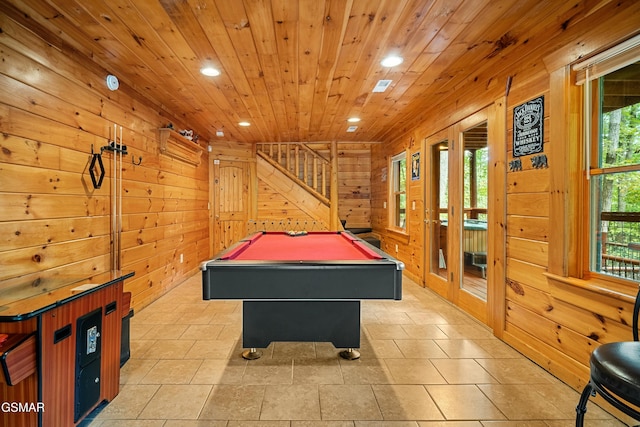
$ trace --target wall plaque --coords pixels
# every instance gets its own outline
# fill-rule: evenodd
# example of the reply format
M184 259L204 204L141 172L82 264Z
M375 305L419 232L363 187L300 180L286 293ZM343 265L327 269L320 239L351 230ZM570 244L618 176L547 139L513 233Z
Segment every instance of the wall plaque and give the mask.
M420 152L415 152L417 153L412 154L412 159L411 170L412 172L411 177L412 181L419 180L420 178Z
M544 134L543 130L544 114L544 95L513 108L513 156L518 157L538 153L543 151L543 142Z

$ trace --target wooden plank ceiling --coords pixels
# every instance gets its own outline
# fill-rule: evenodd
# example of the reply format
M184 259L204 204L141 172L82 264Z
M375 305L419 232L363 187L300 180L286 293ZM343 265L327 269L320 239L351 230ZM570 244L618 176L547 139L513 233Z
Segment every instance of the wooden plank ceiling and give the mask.
M4 12L20 17L27 26L52 45L70 46L120 79L122 85L133 87L154 105L182 118L206 139L217 140L216 131L223 130L225 140L248 142L384 141L404 132L413 119L479 76L481 71L507 67L531 50L523 46L531 40L546 41L571 19L589 14L608 1L574 2L526 0L281 0L2 0ZM389 54L400 54L405 62L393 68L382 67L379 62ZM203 66L212 66L222 71L218 77L206 77L199 72ZM384 93L371 92L378 81L383 79L393 81ZM348 117L360 117L356 132L348 133ZM252 124L246 128L238 125L241 120Z

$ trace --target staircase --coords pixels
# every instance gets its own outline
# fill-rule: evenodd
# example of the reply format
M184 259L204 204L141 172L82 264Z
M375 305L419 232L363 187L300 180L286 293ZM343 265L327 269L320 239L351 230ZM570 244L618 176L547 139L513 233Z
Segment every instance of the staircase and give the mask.
M329 195L330 193L330 161L319 153L313 150L304 144L274 143L259 143L256 147L257 155L265 160L303 187L326 206L330 205Z

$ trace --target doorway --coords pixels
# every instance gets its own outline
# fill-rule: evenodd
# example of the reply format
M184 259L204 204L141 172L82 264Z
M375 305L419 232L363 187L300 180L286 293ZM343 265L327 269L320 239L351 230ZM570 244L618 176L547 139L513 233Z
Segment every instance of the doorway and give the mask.
M429 171L425 185L425 247L425 285L489 326L498 325L505 314L498 311L500 298L504 297L504 288L500 281L504 282L504 270L501 264L503 257L496 252L497 247L504 247L504 230L496 226L496 221L503 221L499 211L504 209L504 173L496 173L500 168L504 169L505 131L504 104L500 102L486 108L436 134L425 139L425 152L428 156ZM496 270L503 279L496 277Z
M212 244L212 251L215 255L246 236L250 209L250 166L249 162L219 160L215 159L212 165L213 211Z
M425 241L428 242L426 254L428 260L427 274L425 278L426 285L443 296L449 298L448 279L449 275L448 240L449 192L449 141L448 132L444 132L426 139L426 151L429 156L429 181L426 187L427 191L425 218Z

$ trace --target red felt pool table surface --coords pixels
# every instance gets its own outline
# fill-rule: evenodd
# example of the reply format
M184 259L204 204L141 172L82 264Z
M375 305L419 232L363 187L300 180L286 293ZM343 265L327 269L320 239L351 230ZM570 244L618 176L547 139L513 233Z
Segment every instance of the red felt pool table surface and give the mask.
M286 232L271 232L267 233L257 233L244 241L228 252L220 259L235 260L289 261L336 260L369 260L382 259L380 255L366 246L349 234L338 232L309 232L303 235L291 235Z

